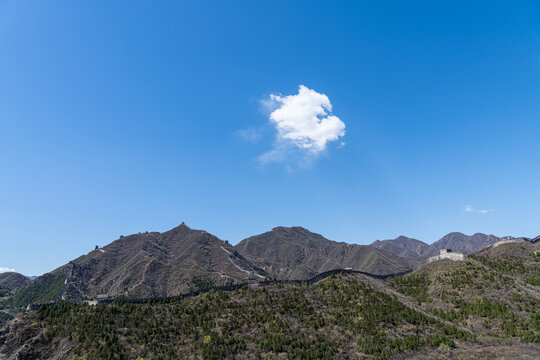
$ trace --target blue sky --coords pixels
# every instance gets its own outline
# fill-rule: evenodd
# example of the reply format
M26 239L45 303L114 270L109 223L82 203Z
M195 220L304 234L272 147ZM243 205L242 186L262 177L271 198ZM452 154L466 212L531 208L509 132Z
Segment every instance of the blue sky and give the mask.
M184 221L193 228L201 228L233 243L276 226L300 225L335 240L364 244L405 234L431 243L450 231L532 236L540 235L540 7L532 1L457 1L335 2L328 1L162 2L57 1L45 2L2 1L0 9L0 266L30 275L44 273L123 234L167 230ZM329 100L332 109L324 108L314 119L337 117L327 135L320 135L317 123L310 131L297 127L298 113L285 111L280 121L272 121L272 112L285 105L277 99L297 99L300 84ZM286 132L278 133L278 124L286 124ZM278 156L263 157L274 150Z

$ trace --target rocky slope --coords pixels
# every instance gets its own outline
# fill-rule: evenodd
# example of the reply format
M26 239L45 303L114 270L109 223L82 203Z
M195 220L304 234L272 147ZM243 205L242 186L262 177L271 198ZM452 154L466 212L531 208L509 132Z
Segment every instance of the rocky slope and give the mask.
M4 273L0 273L0 297L9 295L14 291L22 287L30 281L27 277L21 274L14 272L6 272Z
M493 235L489 235L481 233L476 233L470 236L457 232L453 232L444 236L439 240L431 245L437 249L451 249L454 251L462 252L467 254L471 254L484 247L492 245L502 239Z
M242 288L228 292L209 292L201 295L164 302L134 304L122 302L92 306L62 302L20 315L0 330L0 359L75 358L112 359L160 358L167 359L183 358L294 359L301 358L490 359L539 358L540 351L540 244L514 243L483 250L464 261L437 261L426 265L407 275L383 281L356 274L334 275L313 284L275 284ZM307 243L324 240L304 229L276 229L272 235L279 231L298 239L300 232L307 238ZM189 228L181 228L166 236L181 239L191 236L207 236Z
M6 272L4 273L0 273L0 327L4 325L4 323L12 319L17 312L16 310L8 309L6 305L12 298L15 292L29 282L31 280L21 274L13 272Z
M493 235L488 235L480 233L476 233L470 236L458 232L454 232L446 235L437 241L430 245L419 240L404 236L400 236L395 239L383 240L377 240L370 245L390 251L399 256L412 260L415 264L419 265L426 262L429 256L437 255L440 249L451 249L456 252L462 252L467 254L471 254L481 249L492 245L502 239Z
M405 271L411 268L411 264L406 260L386 250L370 246L358 245L332 241L301 227L277 227L268 232L245 239L235 246L239 253L277 278L290 279L305 279L327 270L350 268L376 274L387 274Z
M434 247L419 240L404 236L400 236L394 239L384 240L377 240L370 245L390 251L399 256L410 259L424 258L438 254L438 250L434 248Z
M210 293L165 304L113 304L93 307L77 305L60 304L26 314L0 331L0 352L6 359L65 358L114 359L166 358L213 359L285 359L384 358L425 348L437 351L439 347L449 349L472 337L469 333L448 325L396 299L384 283L359 275L348 275L329 278L311 286L288 284L282 286L272 285L262 288L246 288L227 293Z
M58 299L73 300L77 301L87 298L118 296L170 296L208 286L244 282L251 277L262 279L268 276L266 272L258 268L239 254L231 245L204 231L192 229L183 224L171 230L163 233L156 232L135 234L121 238L102 248L94 250L47 274L38 278L15 294L15 298L17 306L23 306L27 303L43 302ZM47 296L40 296L38 301L36 295L48 291Z
M213 292L163 303L141 304L117 303L94 306L61 303L26 313L0 330L0 359L18 360L42 358L137 359L141 358L186 359L316 359L354 358L365 359L534 359L540 358L540 284L536 282L540 277L540 245L523 243L505 245L485 250L465 261L455 262L444 260L428 264L408 275L383 281L356 274L334 275L313 284L272 284L265 286L246 287L228 292Z

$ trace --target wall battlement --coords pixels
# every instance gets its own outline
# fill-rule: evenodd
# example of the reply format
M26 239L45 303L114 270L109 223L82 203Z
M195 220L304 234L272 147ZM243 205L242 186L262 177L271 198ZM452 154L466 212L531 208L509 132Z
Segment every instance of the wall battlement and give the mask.
M356 270L348 269L333 269L316 275L310 279L302 280L278 280L274 279L259 281L252 283L247 282L229 285L217 286L207 288L202 290L198 290L173 296L149 297L145 298L99 297L92 300L83 301L89 305L108 304L116 302L129 303L154 303L173 302L182 299L199 295L211 291L230 291L249 286L262 286L274 284L313 284L335 274L361 274L373 278L382 280L395 277L403 276L413 271L407 270L402 272L382 275L374 274ZM41 307L48 307L56 304L60 301L58 300L42 304L32 304L28 305L27 310L37 310Z
M495 248L501 245L511 243L524 243L526 240L523 238L513 238L511 239L507 239L501 240L495 243L492 247Z
M464 254L459 252L454 252L450 249L441 249L439 255L433 256L428 259L428 262L432 262L445 259L449 259L455 261L462 261L466 259L468 257Z

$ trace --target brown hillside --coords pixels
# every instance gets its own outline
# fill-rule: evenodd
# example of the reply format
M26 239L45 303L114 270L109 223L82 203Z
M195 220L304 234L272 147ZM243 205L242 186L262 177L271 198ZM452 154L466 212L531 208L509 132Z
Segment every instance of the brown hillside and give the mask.
M303 279L311 277L318 273L334 269L343 269L348 268L378 274L387 274L405 271L411 268L410 262L388 251L370 246L350 244L328 240L319 234L313 233L301 227L276 227L271 231L245 239L234 247L247 258L273 275L279 278L294 279Z
M0 273L0 287L12 291L18 289L22 287L26 284L32 280L23 275L15 272L6 272L4 273Z
M444 236L439 240L431 245L437 249L451 249L454 251L462 252L468 254L474 253L475 252L482 248L492 245L501 239L497 236L480 233L476 233L470 236L457 232L453 232Z
M163 233L156 232L135 234L121 238L102 248L90 252L53 271L53 274L62 274L67 276L67 284L63 292L64 298L74 300L89 297L126 295L127 296L173 295L212 285L222 285L228 283L244 282L251 276L261 279L267 277L266 273L252 264L237 253L231 245L204 231L192 229L183 224L171 230Z
M404 236L400 236L394 239L384 240L377 240L370 245L372 246L389 251L399 256L410 260L418 266L426 262L429 256L435 255L439 253L438 249L419 240Z

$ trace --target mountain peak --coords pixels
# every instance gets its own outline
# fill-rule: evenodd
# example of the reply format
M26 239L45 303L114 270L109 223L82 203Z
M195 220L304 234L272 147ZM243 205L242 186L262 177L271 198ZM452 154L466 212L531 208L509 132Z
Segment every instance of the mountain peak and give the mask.
M258 266L268 270L272 274L279 278L297 279L308 278L318 273L334 269L341 269L348 268L375 273L388 273L404 271L410 268L408 261L399 257L388 251L372 246L351 244L329 240L321 235L299 226L293 227L276 227L270 231L243 240L234 247L241 254Z
M251 276L265 278L267 274L234 251L232 247L213 235L203 230L195 230L183 223L167 232L145 232L124 237L74 260L52 272L53 276L63 276L62 281L67 277L65 289L62 295L71 300L75 300L87 297L127 295L131 296L148 296L153 293L168 296L196 290L200 284L221 285L246 281Z
M177 234L193 232L199 232L203 230L197 230L192 228L188 226L183 222L181 224L163 233L164 234Z
M0 274L0 294L3 287L10 290L14 290L19 288L23 286L30 281L27 277L23 275L16 272L5 272Z
M409 237L402 235L401 235L396 238L395 239L395 240L404 241L411 240L415 240L417 239L413 239Z
M456 251L467 253L473 253L479 249L493 244L500 240L499 237L482 233L476 233L470 236L459 232L453 232L444 236L439 240L432 244L432 246L438 249L443 249L447 248Z
M186 229L193 230L193 229L186 225L185 222L183 222L171 230L178 229Z
M290 227L282 226L273 227L271 231L295 231L310 232L310 231L300 226L294 226Z
M401 235L394 239L384 240L378 240L372 243L371 245L378 248L387 250L401 257L409 259L416 259L427 256L432 255L439 252L436 250L431 248L431 246L419 240L402 235Z

